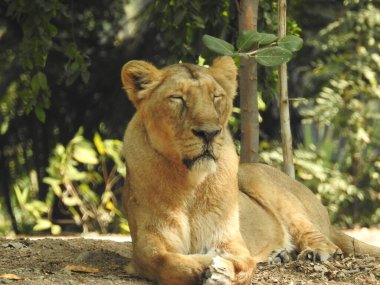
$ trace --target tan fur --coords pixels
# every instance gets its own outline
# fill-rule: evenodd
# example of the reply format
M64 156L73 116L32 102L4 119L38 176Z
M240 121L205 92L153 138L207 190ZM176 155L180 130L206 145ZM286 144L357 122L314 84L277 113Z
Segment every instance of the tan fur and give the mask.
M238 158L227 124L236 90L236 66L230 57L221 57L216 60L210 68L187 64L179 64L159 69L144 61L130 61L122 69L122 80L129 97L138 110L127 128L124 140L124 152L127 163L127 176L123 200L131 231L133 246L133 258L127 269L128 273L146 277L161 284L220 284L211 277L204 275L211 271L216 260L225 266L234 268L233 284L249 284L255 267L255 261L262 261L284 249L290 251L294 248L305 255L311 251L325 259L339 251L336 231L331 229L326 211L308 189L275 169L261 164L249 164L238 166Z

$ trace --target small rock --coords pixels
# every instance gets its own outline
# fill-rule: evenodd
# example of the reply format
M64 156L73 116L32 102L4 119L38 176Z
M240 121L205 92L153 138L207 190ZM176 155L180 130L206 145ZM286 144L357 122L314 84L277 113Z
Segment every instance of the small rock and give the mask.
M17 241L12 241L14 242L5 243L1 245L5 248L11 248L18 249L25 248L26 246L26 245L22 243Z
M327 272L328 270L324 265L320 264L315 264L313 268L315 272Z
M342 279L346 277L346 274L344 272L340 271L336 274L336 276L337 278Z

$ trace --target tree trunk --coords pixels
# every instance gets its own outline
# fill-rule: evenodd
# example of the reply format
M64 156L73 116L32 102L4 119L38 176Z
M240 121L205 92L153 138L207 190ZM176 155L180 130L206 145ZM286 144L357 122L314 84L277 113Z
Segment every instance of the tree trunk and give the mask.
M287 64L280 64L279 71L279 81L280 103L280 110L281 132L283 154L284 164L284 172L294 179L295 173L293 161L292 143L292 139L290 123L289 106L288 92L287 75ZM286 35L286 6L287 8L286 0L278 0L278 38L280 39Z
M246 58L241 58L239 74L240 75L239 84L240 101L241 123L241 141L240 162L258 162L259 135L259 116L258 109L257 86L257 64L255 58L244 59ZM258 0L241 0L239 7L239 32L253 30L257 30L258 4Z

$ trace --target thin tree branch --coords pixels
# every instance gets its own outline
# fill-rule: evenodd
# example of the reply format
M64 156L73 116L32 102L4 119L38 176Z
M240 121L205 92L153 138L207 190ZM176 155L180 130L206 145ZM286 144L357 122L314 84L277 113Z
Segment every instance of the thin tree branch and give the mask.
M281 133L283 154L284 164L284 170L290 177L295 178L295 171L293 161L292 141L292 137L290 123L289 105L288 92L287 71L287 67L286 63L280 65L279 70L279 82L280 104L280 111ZM278 37L279 39L283 38L286 34L286 9L287 7L286 0L278 0Z

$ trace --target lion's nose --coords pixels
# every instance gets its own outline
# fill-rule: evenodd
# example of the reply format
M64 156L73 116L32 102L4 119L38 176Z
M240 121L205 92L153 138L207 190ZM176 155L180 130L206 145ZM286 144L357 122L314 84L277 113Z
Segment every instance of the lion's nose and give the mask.
M219 128L207 129L192 129L193 134L203 140L207 143L211 142L215 137L221 133L221 128L217 127Z

